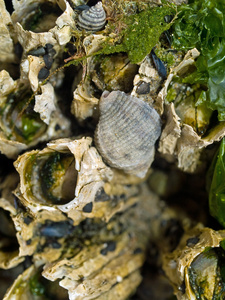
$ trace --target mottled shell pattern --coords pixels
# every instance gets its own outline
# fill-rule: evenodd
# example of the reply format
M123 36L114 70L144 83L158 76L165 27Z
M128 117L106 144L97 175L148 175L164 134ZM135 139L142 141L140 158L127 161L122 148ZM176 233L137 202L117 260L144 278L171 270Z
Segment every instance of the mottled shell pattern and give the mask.
M112 167L123 169L126 173L133 174L139 177L144 177L154 158L154 146L156 141L159 137L161 132L161 126L160 117L155 109L142 100L119 91L114 91L110 93L108 91L104 91L99 102L100 118L95 133L95 141L96 147L106 162Z
M83 29L94 32L101 30L104 26L106 21L106 14L104 10L101 2L99 1L96 5L82 11L80 15L78 17L78 26L82 29Z

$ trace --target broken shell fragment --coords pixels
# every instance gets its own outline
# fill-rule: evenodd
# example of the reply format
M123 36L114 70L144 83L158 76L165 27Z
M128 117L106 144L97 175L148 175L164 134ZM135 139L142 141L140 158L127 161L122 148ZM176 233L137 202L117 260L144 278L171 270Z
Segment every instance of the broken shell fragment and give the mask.
M83 10L79 16L78 17L78 26L82 29L88 30L94 32L101 30L104 26L106 21L106 14L104 10L101 2L99 1L96 5L89 8L90 9Z
M125 93L118 91L109 92L105 91L102 95L99 103L100 117L95 133L95 143L98 150L106 162L112 167L124 170L126 172L140 177L144 177L148 170L154 158L155 144L156 140L159 138L161 130L161 124L159 115L155 110L142 100L125 94Z

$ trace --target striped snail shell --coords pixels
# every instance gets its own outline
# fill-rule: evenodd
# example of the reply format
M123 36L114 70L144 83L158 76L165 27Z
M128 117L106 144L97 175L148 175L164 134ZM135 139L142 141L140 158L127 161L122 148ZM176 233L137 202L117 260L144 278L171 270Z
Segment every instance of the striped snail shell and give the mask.
M95 145L104 160L109 166L121 169L127 173L136 175L141 178L145 176L154 158L155 147L154 146L156 141L159 137L161 132L161 124L160 117L154 108L153 108L141 99L128 95L120 91L114 91L110 93L108 91L104 91L99 102L100 118L95 133Z
M83 29L94 32L97 31L101 30L104 26L106 21L106 14L104 10L101 2L99 1L96 5L82 11L80 15L78 17L78 26L82 29Z

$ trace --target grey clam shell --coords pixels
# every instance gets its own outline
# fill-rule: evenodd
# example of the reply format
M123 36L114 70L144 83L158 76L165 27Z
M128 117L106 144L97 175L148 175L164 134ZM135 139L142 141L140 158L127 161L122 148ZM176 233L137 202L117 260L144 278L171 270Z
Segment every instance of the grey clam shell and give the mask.
M93 32L101 30L104 26L106 21L106 14L104 10L101 2L99 2L94 6L93 6L86 10L82 11L80 15L78 17L78 26L82 29L88 30L89 31L93 31Z
M106 90L102 95L99 103L100 117L95 133L95 141L96 147L105 161L109 166L124 170L126 173L133 174L139 177L144 177L154 158L154 146L156 141L159 137L161 132L161 124L160 117L155 109L142 100L119 91L114 91L110 93Z

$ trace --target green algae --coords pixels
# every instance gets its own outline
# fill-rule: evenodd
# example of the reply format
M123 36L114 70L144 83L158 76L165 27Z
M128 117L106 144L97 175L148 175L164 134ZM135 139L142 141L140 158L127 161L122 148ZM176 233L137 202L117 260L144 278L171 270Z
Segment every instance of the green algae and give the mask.
M101 55L110 55L116 53L126 53L131 63L138 63L142 61L151 51L157 44L162 33L169 29L177 15L176 6L171 4L164 4L164 5L153 7L148 7L144 10L136 14L128 15L121 16L121 20L117 21L122 23L122 30L114 38L110 35L115 29L115 25L109 25L109 29L108 38L100 45L101 49L90 55L80 57L71 61L66 63L64 67L67 67L72 64L77 65L85 60L89 57ZM174 16L173 20L170 22L168 24L164 18L169 15L170 16Z
M126 52L129 58L132 63L137 63L143 60L146 55L149 54L152 49L157 43L162 33L170 28L172 22L168 23L165 20L165 16L170 15L175 15L176 11L174 7L166 5L162 6L156 7L151 7L137 14L125 17L123 21L126 25L126 27L121 33L122 36L121 43L118 44L110 43L110 40L109 40L103 44L103 48L99 52L99 54L109 54L122 52Z

